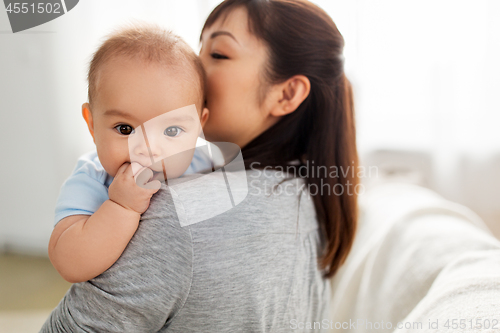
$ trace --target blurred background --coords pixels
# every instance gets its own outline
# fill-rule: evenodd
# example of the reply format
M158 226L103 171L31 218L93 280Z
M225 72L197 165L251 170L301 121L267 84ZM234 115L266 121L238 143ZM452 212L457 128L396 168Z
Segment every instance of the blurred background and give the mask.
M496 235L500 236L500 101L500 2L495 0L462 1L452 0L399 1L395 0L315 0L330 15L345 38L346 72L354 87L357 117L358 145L363 165L377 167L379 172L364 180L365 184L394 180L411 182L431 188L447 198L465 205L480 215ZM206 17L220 0L105 0L82 0L73 10L55 20L23 32L12 34L5 9L0 7L0 113L4 129L0 133L0 182L0 332L36 332L52 308L56 306L70 285L60 278L47 259L47 245L53 226L53 210L60 186L72 170L78 157L94 147L81 115L81 104L86 101L86 73L88 62L103 36L119 25L135 20L154 22L172 29L198 51L200 31Z

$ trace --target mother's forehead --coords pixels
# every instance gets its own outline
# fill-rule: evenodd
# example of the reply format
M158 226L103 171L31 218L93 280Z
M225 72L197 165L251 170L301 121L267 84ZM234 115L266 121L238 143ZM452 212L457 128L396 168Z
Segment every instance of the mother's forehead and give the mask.
M238 45L251 50L256 50L265 44L262 40L252 33L250 32L247 12L245 7L238 7L225 14L221 15L214 23L203 31L201 38L201 43L207 43L216 38L232 38ZM225 35L228 37L218 37Z
M202 39L210 38L213 33L220 30L231 32L233 35L236 34L244 37L250 34L248 22L248 16L246 8L242 7L238 7L228 11L227 13L223 13L213 24L205 29L202 33Z

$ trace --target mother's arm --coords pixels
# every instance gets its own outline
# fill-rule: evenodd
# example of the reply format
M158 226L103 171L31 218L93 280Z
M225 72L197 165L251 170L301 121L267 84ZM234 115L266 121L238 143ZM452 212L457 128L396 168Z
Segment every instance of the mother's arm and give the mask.
M188 295L192 276L192 251L190 229L180 227L167 190L163 187L152 199L150 207L143 217L138 230L117 262L104 273L89 281L73 285L43 326L40 332L156 332L169 322L182 307Z

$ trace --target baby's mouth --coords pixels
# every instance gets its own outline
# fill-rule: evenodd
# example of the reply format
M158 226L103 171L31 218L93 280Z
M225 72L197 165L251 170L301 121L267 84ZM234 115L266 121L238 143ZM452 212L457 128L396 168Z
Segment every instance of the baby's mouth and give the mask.
M153 177L152 175L151 180L160 180L164 178L165 174L163 168L162 161L158 161L151 165L144 166L144 165L138 162L132 162L132 169L134 177L136 177L147 168L149 168L153 173Z

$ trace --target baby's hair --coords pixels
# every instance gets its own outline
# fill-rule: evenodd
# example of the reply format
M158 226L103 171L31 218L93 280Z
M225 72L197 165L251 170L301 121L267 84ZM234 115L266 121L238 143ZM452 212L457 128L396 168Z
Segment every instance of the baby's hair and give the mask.
M139 24L133 24L119 29L110 34L94 54L89 66L88 77L88 98L90 106L97 95L97 86L99 73L103 65L111 59L118 57L124 57L130 59L136 59L148 63L156 63L181 72L186 73L191 72L193 75L188 79L193 79L193 82L199 82L198 93L198 97L202 104L205 99L205 73L200 60L189 45L180 37L170 31L163 29L157 25L141 23ZM190 71L185 71L186 66L193 69Z

